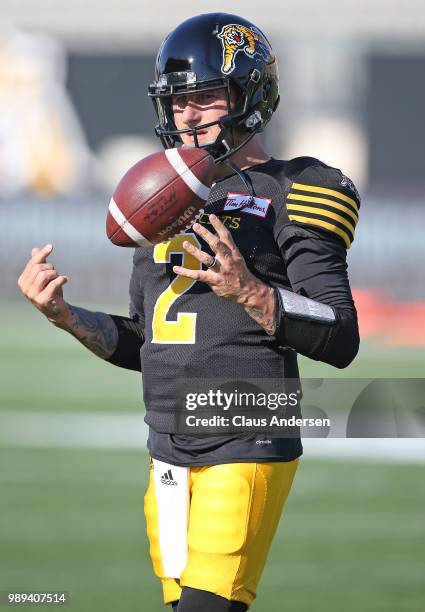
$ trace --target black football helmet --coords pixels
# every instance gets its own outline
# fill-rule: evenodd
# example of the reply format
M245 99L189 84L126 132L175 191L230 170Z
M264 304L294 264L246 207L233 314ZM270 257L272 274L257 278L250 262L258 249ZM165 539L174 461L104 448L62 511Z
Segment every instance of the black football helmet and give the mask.
M236 15L221 13L211 13L190 18L178 26L165 38L158 52L155 70L155 81L149 87L148 95L152 98L159 121L154 131L161 140L164 148L172 148L181 145L180 133L192 133L195 145L207 149L217 162L224 160L242 147L268 123L279 102L277 62L269 42L262 32L253 24ZM227 98L227 114L215 122L178 130L175 126L172 109L172 96L222 88ZM214 143L201 146L198 141L198 131L217 124L222 130ZM235 130L245 132L247 137L237 144L235 138ZM236 100L232 109L230 94L232 85L236 92Z

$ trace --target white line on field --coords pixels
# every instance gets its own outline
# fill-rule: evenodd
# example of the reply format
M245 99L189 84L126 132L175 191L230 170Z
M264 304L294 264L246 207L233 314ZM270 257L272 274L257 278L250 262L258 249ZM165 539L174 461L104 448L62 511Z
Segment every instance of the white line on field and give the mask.
M0 446L26 447L33 448L59 448L140 449L145 447L147 439L147 427L143 419L143 415L127 413L116 414L102 413L63 413L41 412L9 412L0 412Z
M421 438L331 438L323 439L303 438L304 458L340 460L346 460L360 462L377 462L407 464L425 464L425 439Z
M95 449L136 450L145 449L148 430L142 414L122 413L118 414L102 413L88 413L17 412L4 411L0 413L0 447L76 449L88 448ZM397 463L425 463L425 439L411 438L365 438L359 439L331 438L325 439L303 438L304 459L315 458L335 460L370 461Z

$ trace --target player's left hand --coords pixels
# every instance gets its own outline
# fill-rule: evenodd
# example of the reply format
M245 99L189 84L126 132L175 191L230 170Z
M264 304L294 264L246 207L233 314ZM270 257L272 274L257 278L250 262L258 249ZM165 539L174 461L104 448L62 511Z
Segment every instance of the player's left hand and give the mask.
M176 274L207 283L215 294L240 304L245 304L260 281L249 271L243 257L235 244L229 231L215 215L211 214L208 219L217 233L213 233L199 223L195 223L192 228L210 247L215 256L208 254L187 241L183 242L184 249L207 267L207 270L194 270L179 266L174 266L173 270Z

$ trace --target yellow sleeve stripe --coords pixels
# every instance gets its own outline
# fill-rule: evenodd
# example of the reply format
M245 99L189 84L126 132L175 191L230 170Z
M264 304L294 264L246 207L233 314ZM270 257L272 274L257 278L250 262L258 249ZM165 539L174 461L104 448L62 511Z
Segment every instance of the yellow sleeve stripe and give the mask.
M353 199L338 191L332 189L296 183L293 183L291 188L299 190L330 195L348 203L352 205L356 209L357 213L359 209L358 203Z
M351 246L351 242L350 238L346 232L332 224L318 219L314 219L297 215L289 215L289 218L294 221L316 225L320 226L337 234L343 239L347 249Z
M293 210L302 212L306 212L328 217L333 219L346 226L352 233L354 235L355 230L355 226L342 216L327 210L323 209L316 208L308 206L289 204L287 206L288 211Z
M301 194L297 194L289 193L287 199L304 201L309 202L315 202L320 204L324 204L340 210L347 214L354 220L355 224L358 222L358 215L345 205L337 203L329 199L311 196L306 196Z

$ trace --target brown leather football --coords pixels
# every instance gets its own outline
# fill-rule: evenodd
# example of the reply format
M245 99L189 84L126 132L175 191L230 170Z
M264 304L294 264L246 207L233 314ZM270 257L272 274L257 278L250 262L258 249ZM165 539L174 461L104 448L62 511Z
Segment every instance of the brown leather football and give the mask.
M150 246L169 239L175 235L190 228L202 212L210 191L214 176L214 160L205 150L194 147L180 147L155 153L141 160L129 169L120 181L110 201L106 224L107 236L115 245L125 247Z

